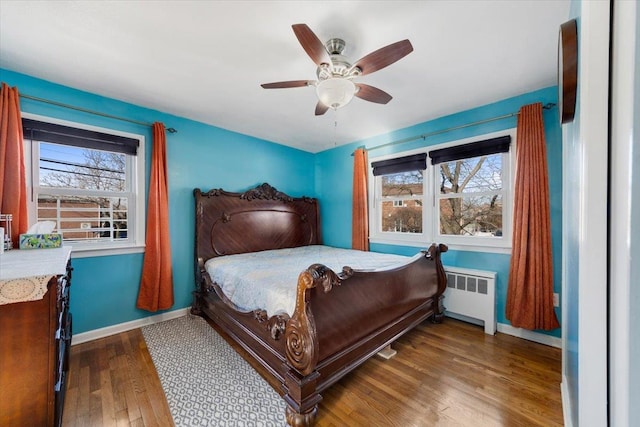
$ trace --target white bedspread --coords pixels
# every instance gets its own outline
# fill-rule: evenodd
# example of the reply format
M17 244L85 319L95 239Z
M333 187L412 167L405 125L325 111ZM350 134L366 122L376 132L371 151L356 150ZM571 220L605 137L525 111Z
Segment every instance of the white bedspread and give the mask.
M317 263L323 264L339 274L345 265L358 270L381 270L409 262L412 258L403 256L343 249L318 245L295 248L274 250L217 257L206 261L205 267L212 280L220 286L225 294L238 308L248 311L259 309L265 309L268 316L283 313L292 315L294 311L298 276L311 265Z

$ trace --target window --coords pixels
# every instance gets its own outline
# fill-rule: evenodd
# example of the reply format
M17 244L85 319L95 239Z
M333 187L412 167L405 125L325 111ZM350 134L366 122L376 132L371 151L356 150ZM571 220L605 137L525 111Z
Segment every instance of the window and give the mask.
M439 225L439 233L443 235L458 236L501 236L503 227L502 178L502 154L494 154L436 164L439 184L437 217Z
M383 233L422 235L423 231L423 206L424 184L423 172L426 167L426 153L418 153L418 154L401 157L396 157L375 162L371 164L373 174L377 180L376 190L380 197L380 202L378 219L379 231Z
M30 224L39 221L54 221L66 244L74 246L74 251L111 249L107 253L117 253L126 248L141 248L144 244L144 137L115 131L33 116L24 114L23 127L26 152L31 161L27 167L30 172L31 199L29 208Z
M370 196L370 238L373 243L381 243L424 246L433 241L445 243L453 247L459 245L468 249L509 248L511 244L512 173L511 168L515 151L515 129L426 148L398 155L375 159L371 163L372 174ZM413 160L430 158L429 164Z

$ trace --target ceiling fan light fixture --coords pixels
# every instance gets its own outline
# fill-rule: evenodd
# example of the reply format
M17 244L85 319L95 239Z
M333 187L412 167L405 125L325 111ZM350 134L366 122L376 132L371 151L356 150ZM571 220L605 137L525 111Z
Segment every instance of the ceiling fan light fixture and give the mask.
M350 79L340 78L330 78L321 81L317 84L316 89L317 95L320 101L325 105L331 108L336 109L340 108L348 104L352 100L357 89L354 83Z
M342 54L346 45L343 39L333 38L323 44L320 40L306 24L294 24L292 28L303 49L317 66L316 71L317 81L302 80L286 81L262 84L261 86L266 89L294 88L306 86L315 86L318 99L315 110L315 115L320 116L326 113L330 107L335 110L346 105L356 96L363 100L380 104L386 104L393 98L389 94L375 87L361 83L353 83L352 79L378 71L398 61L413 51L413 47L408 39L393 43L368 54L361 58L353 65L349 59Z

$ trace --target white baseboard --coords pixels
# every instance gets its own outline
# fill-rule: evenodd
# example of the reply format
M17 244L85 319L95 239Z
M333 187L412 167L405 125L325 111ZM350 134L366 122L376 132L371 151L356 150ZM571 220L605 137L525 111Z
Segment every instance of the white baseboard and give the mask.
M497 331L503 333L546 345L558 348L562 348L562 339L537 332L527 330L520 328L516 328L510 325L501 323L497 323ZM484 327L484 321L473 318L455 313L445 312L445 315L452 318Z
M563 412L564 424L565 427L573 427L571 416L571 403L568 388L568 384L567 379L565 375L563 375L561 385L561 395Z
M558 348L562 348L562 342L561 338L556 337L520 328L517 328L507 324L499 323L498 322L497 327L498 332L499 332L525 339L542 344Z
M485 321L474 318L460 314L451 312L445 310L445 316L448 317L468 323L469 323L484 327L484 322Z
M123 323L72 335L72 346L78 344L109 336L141 327L184 316L189 313L190 307L180 309L155 315Z

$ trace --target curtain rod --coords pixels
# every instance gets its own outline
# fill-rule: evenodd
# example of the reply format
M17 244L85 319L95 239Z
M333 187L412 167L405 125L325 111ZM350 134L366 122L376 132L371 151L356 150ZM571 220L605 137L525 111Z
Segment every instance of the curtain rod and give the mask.
M19 94L20 97L36 101L58 106L91 114L136 124L150 127L154 125L151 123L139 121L112 115L66 104L42 98L32 96L24 94ZM166 130L170 133L175 133L178 131L174 128L167 128Z
M364 148L367 152L385 147L421 139L425 140L428 137L464 128L512 117L519 115L518 111L513 113L507 114L466 124L452 127L441 130L419 135L399 140L394 141L373 147L369 148L363 146L359 148ZM548 103L543 106L543 109L548 110L556 106L556 103Z

